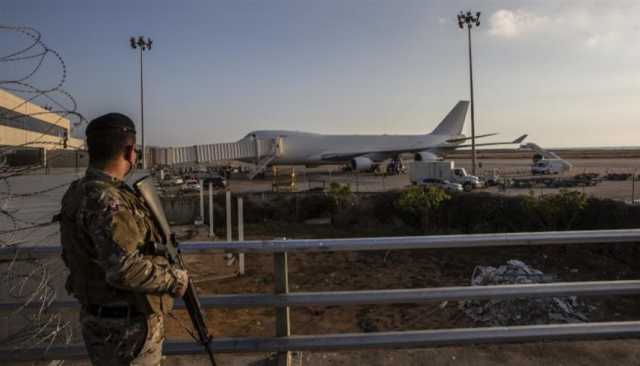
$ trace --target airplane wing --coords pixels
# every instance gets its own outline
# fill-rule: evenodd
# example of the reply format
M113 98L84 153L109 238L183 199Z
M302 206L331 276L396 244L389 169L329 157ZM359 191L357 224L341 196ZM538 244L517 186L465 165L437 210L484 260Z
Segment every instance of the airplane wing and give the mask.
M451 143L467 141L472 139L472 137L463 137L461 138L456 138L447 140L445 141ZM498 134L499 133L491 133L489 134L479 135L475 137L476 139L485 137L494 136Z
M387 154L391 155L395 154L414 153L431 149L442 150L454 150L463 147L471 147L471 143L466 145L450 145L428 146L429 147L421 146L409 147L404 149L388 150L375 150L375 149L364 151L359 151L355 152L353 151L341 153L339 152L333 153L328 151L320 155L321 159L325 161L343 161L369 154ZM528 136L525 134L512 141L506 142L499 142L475 144L475 146L488 146L505 145L520 144Z
M514 140L510 142L505 142L485 143L475 144L476 147L481 146L488 146L503 145L520 144L528 135L525 134ZM454 148L467 147L472 147L472 144L468 144L464 145L455 145Z

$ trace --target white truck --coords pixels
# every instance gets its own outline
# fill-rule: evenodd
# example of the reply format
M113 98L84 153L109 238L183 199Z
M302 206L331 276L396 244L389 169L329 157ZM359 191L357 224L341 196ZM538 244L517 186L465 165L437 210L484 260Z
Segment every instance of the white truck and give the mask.
M455 168L455 161L414 161L409 164L409 177L412 184L420 184L426 179L431 179L433 178L461 184L466 192L468 192L476 188L480 188L484 186L478 177L469 175L464 168Z
M559 159L548 159L544 158L537 161L531 166L531 173L534 175L560 174L570 169L565 160Z
M528 143L520 147L520 148L534 151L536 154L533 159L533 164L531 167L531 173L534 175L560 174L568 171L573 168L573 165L553 152L544 149L534 143Z

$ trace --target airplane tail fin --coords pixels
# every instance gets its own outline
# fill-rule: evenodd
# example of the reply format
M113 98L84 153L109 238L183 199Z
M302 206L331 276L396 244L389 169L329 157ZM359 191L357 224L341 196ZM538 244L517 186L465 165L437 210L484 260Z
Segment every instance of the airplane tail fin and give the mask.
M449 135L456 136L461 134L464 124L469 104L469 101L459 101L455 106L440 123L433 131L432 134L439 135Z

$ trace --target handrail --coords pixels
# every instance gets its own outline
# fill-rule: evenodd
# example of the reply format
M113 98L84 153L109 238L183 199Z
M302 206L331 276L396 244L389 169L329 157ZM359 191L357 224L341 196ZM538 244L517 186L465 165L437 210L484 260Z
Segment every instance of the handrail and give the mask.
M273 240L232 242L189 242L180 245L185 252L201 250L221 250L231 252L254 252L258 253L299 252L314 252L389 250L465 248L512 246L560 245L598 243L602 244L640 242L640 229L622 229L620 230L600 230L510 233L478 234L415 236L386 237L370 238Z
M640 321L630 321L628 322L608 322L568 324L470 328L366 333L353 333L310 335L296 335L278 338L268 337L225 337L212 339L209 346L216 353L245 352L262 352L315 351L372 348L401 348L485 344L518 343L536 341L586 340L599 339L619 339L636 338L640 336ZM86 352L82 344L56 345L48 347L37 347L26 349L22 352L14 350L0 350L0 360L15 361L74 359L86 358ZM167 356L201 354L203 350L201 345L191 341L174 341L165 342L163 354Z
M560 283L471 286L383 290L313 292L298 292L283 294L260 293L242 294L207 295L200 296L200 303L203 308L237 308L262 307L311 306L360 305L418 303L437 301L448 301L519 298L526 297L581 296L640 295L640 280L617 281L564 282ZM22 307L33 309L39 309L43 305L35 301L28 304L0 302L0 311L11 311ZM79 309L81 305L74 299L55 301L48 305L48 309ZM175 303L175 309L184 309L184 303L178 299Z
M547 245L632 243L636 242L640 243L640 229L617 229L615 230L599 230L509 233L446 235L385 237L365 238L313 239L249 240L245 241L187 242L181 243L180 248L186 254L203 251L216 250L247 253L310 252L389 250L424 249L467 248L505 246L528 246ZM0 248L0 258L10 258L22 252L34 258L60 254L62 248L56 244L47 246L17 246Z

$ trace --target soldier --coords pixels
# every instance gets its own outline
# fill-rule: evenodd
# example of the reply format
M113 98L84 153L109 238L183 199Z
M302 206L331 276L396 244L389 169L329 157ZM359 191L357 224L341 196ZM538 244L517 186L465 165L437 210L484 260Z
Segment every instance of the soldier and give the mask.
M83 338L89 356L93 365L160 365L164 338L163 316L172 310L173 298L183 296L189 282L187 273L170 265L166 258L154 254L152 242L161 240L160 234L145 203L123 180L136 164L135 137L135 125L126 115L111 113L97 118L89 123L86 133L90 164L84 177L72 183L63 198L60 219L63 259L70 272L66 285L67 290L78 299L82 307L80 318Z

